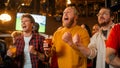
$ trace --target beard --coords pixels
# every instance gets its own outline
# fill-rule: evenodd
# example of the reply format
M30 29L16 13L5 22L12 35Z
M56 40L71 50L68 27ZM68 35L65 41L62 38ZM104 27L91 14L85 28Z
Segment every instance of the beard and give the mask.
M99 24L101 28L102 27L107 26L109 24L110 20L109 18L108 20L104 21L104 22Z
M100 27L104 27L104 26L108 25L109 22L104 22L100 24Z
M63 23L63 26L69 28L73 25L74 21L74 18L71 18L69 23Z

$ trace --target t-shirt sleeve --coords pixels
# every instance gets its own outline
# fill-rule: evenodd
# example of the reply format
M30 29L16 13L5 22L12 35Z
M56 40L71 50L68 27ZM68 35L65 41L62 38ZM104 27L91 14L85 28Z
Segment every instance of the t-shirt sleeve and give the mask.
M90 38L88 32L85 30L81 30L80 34L81 40L81 41L85 47L88 47L89 41L90 43Z
M106 43L106 46L112 48L116 50L118 47L118 41L119 43L118 38L118 33L119 35L118 31L119 31L118 27L120 27L120 25L118 26L119 25L115 25L111 30Z

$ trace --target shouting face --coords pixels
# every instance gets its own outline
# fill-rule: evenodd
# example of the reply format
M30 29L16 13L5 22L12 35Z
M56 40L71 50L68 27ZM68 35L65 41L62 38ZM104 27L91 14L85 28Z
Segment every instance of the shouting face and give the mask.
M63 26L69 28L74 24L75 19L76 15L75 17L75 12L73 8L69 7L65 9L63 13L62 22L63 22Z
M33 23L31 23L30 19L26 17L22 18L21 25L24 33L25 32L32 31Z

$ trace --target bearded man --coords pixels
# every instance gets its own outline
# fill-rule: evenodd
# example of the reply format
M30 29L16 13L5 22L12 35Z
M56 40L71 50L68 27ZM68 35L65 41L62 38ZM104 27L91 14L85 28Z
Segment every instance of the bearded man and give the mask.
M73 37L73 43L77 45L74 45L75 48L79 50L83 55L84 53L84 56L88 57L90 59L94 59L96 56L96 63L95 61L96 65L94 64L92 65L96 68L113 68L113 67L109 65L105 62L106 54L105 55L106 51L106 45L105 43L107 39L109 33L111 29L114 24L112 20L114 19L114 18L113 14L109 8L101 8L98 14L97 13L98 19L98 21L100 26L100 30L92 36L92 37L88 46L88 48L84 47L84 44L83 44L81 39L78 38L82 37L81 38L83 37L77 34ZM72 45L71 47L73 47Z

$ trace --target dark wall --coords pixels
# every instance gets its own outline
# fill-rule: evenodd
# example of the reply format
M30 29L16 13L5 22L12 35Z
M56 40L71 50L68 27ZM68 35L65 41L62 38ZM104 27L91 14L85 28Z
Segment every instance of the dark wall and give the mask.
M84 24L82 23L87 24L92 30L92 27L93 25L98 23L96 15L95 17L79 17L78 24L79 25Z
M55 32L57 28L61 26L63 24L61 22L56 20L55 18L50 16L51 17L47 17L46 26L45 34L51 35Z

